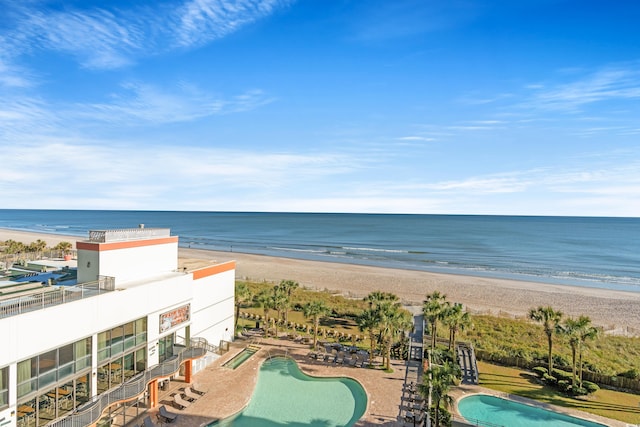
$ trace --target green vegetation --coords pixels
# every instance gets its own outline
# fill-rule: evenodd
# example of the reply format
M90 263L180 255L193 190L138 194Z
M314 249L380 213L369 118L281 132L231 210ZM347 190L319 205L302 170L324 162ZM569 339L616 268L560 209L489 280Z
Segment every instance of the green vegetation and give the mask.
M544 351L548 349L548 342L542 326L522 319L503 318L485 315L473 315L472 320L473 326L460 333L460 340L472 342L477 350L482 350L495 355L505 357L520 357L526 360L537 363L542 366L548 366L548 354ZM640 366L640 337L625 337L600 334L593 339L583 342L581 348L585 370L610 375L618 375L633 378L634 372L629 372L635 367ZM553 348L554 366L569 369L572 365L572 352L568 337L560 334L556 337L556 344Z
M559 394L555 389L539 383L531 372L521 369L501 366L482 362L478 362L478 369L480 373L480 385L492 389L537 400L538 401L568 408L572 408L632 424L640 424L640 395L604 389L597 390L587 398L577 399Z

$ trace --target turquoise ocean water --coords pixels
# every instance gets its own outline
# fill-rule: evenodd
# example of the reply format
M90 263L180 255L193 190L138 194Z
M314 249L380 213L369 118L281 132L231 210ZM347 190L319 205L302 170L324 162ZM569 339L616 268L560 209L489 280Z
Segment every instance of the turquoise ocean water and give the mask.
M125 211L0 210L0 228L73 235L84 238L90 229L131 228L140 225L170 228L173 235L180 235L180 245L193 248L240 252L305 259L515 279L640 292L640 218L544 217L508 216L345 214Z

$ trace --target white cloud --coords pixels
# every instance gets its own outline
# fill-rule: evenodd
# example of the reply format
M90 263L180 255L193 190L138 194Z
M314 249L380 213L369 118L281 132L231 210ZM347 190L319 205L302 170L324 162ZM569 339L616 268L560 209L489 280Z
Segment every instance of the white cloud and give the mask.
M127 9L111 7L106 3L103 8L85 8L47 9L43 3L26 3L12 6L13 27L0 31L0 46L6 45L1 49L12 53L12 61L23 55L34 55L41 51L51 51L73 56L84 68L109 69L122 67L135 62L140 58L158 54L177 47L182 48L198 47L234 32L246 25L270 15L277 9L289 4L294 0L189 0L176 5L159 3L146 7L134 3ZM0 81L9 80L10 73L3 76L2 67L13 67L6 56L0 63Z
M619 100L640 98L640 69L636 64L626 67L610 67L596 71L577 80L568 83L552 85L548 84L536 91L531 100L526 106L544 109L572 111L576 111L589 104L615 99Z
M185 47L202 45L213 40L221 38L233 32L246 25L272 14L274 10L290 4L291 0L189 0L176 10L175 37L177 45Z

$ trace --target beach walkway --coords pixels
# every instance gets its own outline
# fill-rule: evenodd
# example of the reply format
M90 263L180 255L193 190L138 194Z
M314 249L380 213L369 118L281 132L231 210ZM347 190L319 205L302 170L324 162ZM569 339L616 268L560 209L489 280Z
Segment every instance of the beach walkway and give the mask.
M459 343L457 346L457 354L460 367L461 367L462 375L461 383L468 385L478 385L479 381L477 362L473 346L466 343Z
M425 403L423 398L418 391L418 385L422 383L423 369L423 359L424 351L423 344L424 318L421 312L411 307L409 308L414 314L413 322L415 327L409 338L409 356L406 362L405 375L401 399L400 412L398 415L398 419L404 422L406 426L410 426L423 425L425 412L424 407Z

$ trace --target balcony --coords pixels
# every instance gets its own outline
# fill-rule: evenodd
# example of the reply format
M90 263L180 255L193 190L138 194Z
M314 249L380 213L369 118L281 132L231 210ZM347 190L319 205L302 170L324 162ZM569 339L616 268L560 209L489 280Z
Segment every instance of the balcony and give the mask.
M0 319L38 310L91 297L115 290L115 278L107 276L100 276L97 281L89 282L71 286L43 287L42 290L24 295L11 298L0 301Z
M47 427L80 427L92 425L99 420L105 410L115 404L134 399L146 391L148 384L155 379L165 378L178 372L181 364L188 360L196 359L204 356L209 351L216 351L217 349L201 339L194 339L191 346L185 349L177 355L141 373L115 388L106 392L77 408L73 414L46 424Z

